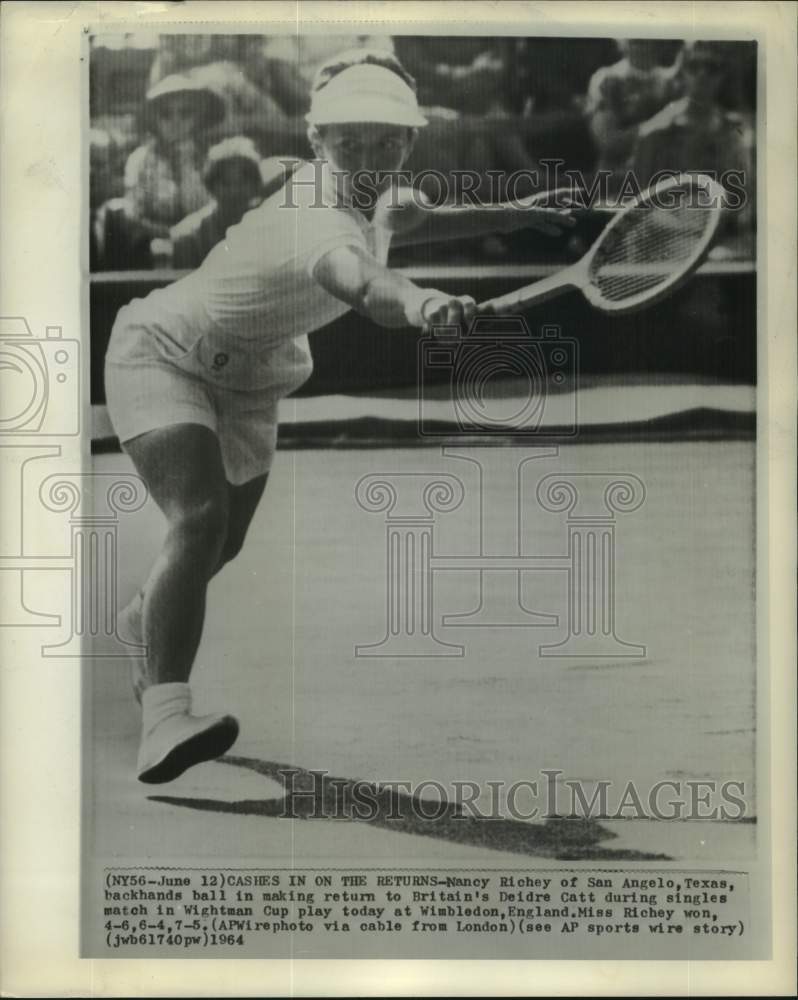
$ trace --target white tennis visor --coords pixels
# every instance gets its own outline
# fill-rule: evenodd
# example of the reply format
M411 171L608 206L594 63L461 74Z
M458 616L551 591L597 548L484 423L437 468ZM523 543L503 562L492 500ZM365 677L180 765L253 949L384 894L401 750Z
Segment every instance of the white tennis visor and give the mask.
M308 123L318 125L372 122L409 127L424 127L429 123L420 112L415 93L396 73L379 65L359 64L347 68L333 78L323 88L312 95L311 111L305 116Z

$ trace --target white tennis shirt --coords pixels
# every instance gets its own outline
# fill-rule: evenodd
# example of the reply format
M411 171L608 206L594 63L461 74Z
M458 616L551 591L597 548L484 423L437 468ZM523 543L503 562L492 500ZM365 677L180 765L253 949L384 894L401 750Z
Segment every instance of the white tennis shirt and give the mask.
M315 266L328 251L342 246L364 247L383 265L387 260L391 233L366 218L359 210L336 202L329 165L316 161L302 165L287 182L286 186L228 230L224 240L215 247L197 270L168 286L133 301L119 312L107 354L110 362L133 363L128 347L132 327L146 334L161 355L193 373L231 387L244 389L274 385L298 366L306 369L299 385L309 374L311 367L306 335L341 316L351 308L328 292L312 278Z

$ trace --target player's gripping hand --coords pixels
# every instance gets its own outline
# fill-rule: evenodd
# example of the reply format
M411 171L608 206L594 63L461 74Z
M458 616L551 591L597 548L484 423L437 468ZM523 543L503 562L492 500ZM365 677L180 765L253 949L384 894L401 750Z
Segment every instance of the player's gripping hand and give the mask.
M476 313L476 301L470 296L454 296L430 290L419 310L420 324L423 328L427 329L433 326L458 326L467 330Z

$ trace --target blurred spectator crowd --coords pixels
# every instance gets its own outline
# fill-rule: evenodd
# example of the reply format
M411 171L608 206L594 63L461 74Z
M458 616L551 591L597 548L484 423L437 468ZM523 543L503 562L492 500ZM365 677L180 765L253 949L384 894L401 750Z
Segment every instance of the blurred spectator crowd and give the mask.
M421 131L408 169L418 172L471 170L484 179L476 193L491 199L507 195L501 178L521 177L511 190L514 197L545 189L546 161L560 160L562 170L578 171L588 184L597 171L606 171L616 189L631 169L642 185L659 170L741 171L748 205L728 224L727 253L736 256L753 256L756 51L753 43L591 39L305 35L183 35L98 37L93 40L90 71L91 111L90 152L91 266L93 271L196 266L244 212L279 190L294 167L310 154L304 118L316 69L342 50L360 47L392 50L416 81L419 100L431 125ZM483 257L534 259L542 241L519 233L510 238L486 240L479 249ZM443 260L474 258L474 247L446 249Z

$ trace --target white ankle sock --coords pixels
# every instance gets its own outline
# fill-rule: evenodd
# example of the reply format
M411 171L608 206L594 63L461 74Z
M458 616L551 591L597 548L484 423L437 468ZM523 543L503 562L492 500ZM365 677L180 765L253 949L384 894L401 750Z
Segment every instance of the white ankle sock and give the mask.
M142 697L142 730L144 734L151 732L155 727L166 719L178 715L185 715L191 712L191 695L189 683L172 682L152 685L144 690Z

